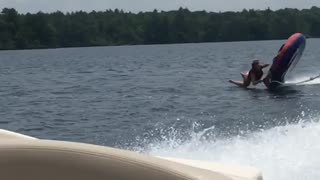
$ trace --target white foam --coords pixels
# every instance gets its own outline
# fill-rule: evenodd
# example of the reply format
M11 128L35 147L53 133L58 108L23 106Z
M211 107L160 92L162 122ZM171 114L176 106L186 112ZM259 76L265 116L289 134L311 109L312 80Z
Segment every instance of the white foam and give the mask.
M201 140L201 137L207 130L197 133L192 133L192 138L186 142L182 142L176 139L174 135L161 142L154 143L147 148L152 155L201 160L206 160L230 164L241 165L248 165L262 169L265 180L292 180L297 179L302 180L317 180L320 176L320 139L320 122L314 122L304 123L302 122L298 124L283 126L260 132L252 133L245 137L236 137L229 139L222 139L214 141L206 140Z
M302 75L291 78L285 82L290 84L292 83L293 84L298 83L303 81L308 80L312 77L318 76L320 74L312 74L308 75ZM320 78L316 78L318 79L314 79L314 80L299 84L300 85L313 85L320 84Z

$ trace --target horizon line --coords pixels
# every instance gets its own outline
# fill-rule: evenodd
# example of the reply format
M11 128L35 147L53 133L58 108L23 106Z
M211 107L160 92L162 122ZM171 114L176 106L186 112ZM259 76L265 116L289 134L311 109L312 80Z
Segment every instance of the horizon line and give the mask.
M236 10L214 11L202 9L203 10L197 9L193 10L187 7L180 6L179 8L168 10L155 9L151 10L132 11L128 10L129 11L122 9L124 8L115 8L113 9L111 8L103 10L80 10L82 9L76 10L65 11L61 10L53 10L45 11L41 10L32 12L27 12L21 13L17 8L11 7L3 7L2 10L5 9L14 9L20 14L28 14L47 13L53 13L60 12L64 14L70 14L80 12L84 12L88 13L97 12L115 11L118 10L119 12L136 14L143 13L150 13L156 11L159 13L166 12L179 11L180 9L187 10L191 12L197 12L216 13L223 13L232 12L236 13L246 11L244 10L251 11L249 10L258 11L265 11L267 10L276 11L288 9L295 9L300 11L305 10L310 10L313 8L320 8L317 6L312 6L308 8L291 8L287 7L283 8L277 8L273 9L269 7L264 8L266 9L256 8L244 8L241 10Z

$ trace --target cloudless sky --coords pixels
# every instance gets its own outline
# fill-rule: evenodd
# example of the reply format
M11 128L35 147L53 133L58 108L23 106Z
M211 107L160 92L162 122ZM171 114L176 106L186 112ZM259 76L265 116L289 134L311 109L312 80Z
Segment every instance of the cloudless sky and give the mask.
M299 8L297 9L309 8L313 6L320 6L320 0L0 0L0 8L8 7L17 9L20 13L44 11L45 12L50 12L58 10L65 12L70 11L82 10L87 11L113 9L117 8L126 11L136 12L143 11L151 11L155 9L162 10L174 10L180 7L188 8L193 11L195 10L218 11L240 11L245 8L248 9L265 9L269 7L274 10L282 8Z

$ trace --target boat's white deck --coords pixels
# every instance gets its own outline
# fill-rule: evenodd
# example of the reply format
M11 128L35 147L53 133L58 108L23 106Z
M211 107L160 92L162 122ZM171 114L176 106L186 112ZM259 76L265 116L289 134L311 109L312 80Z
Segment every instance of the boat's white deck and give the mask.
M44 180L42 179L51 180L101 180L109 179L112 180L138 180L142 179L163 180L233 180L261 180L262 176L260 171L254 168L246 167L240 167L223 165L216 163L190 160L169 158L165 157L156 157L144 155L133 152L105 147L86 144L58 141L42 140L27 136L4 130L0 130L0 179L13 180Z

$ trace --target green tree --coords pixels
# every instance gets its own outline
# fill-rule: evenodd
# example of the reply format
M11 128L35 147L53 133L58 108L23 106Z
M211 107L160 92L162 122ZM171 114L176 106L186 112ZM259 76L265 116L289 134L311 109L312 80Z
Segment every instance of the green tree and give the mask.
M160 11L132 13L117 9L97 12L93 11L89 13L81 11L66 13L59 12L47 13L40 12L36 13L19 14L15 9L4 8L1 12L0 17L0 49L50 48L55 47L90 46L132 44L154 44L177 43L231 41L277 39L285 39L292 34L296 32L301 32L310 37L320 37L320 8L316 7L311 7L313 8L300 10L287 8L274 11L270 9L260 10L245 9L240 12L222 12L216 13L212 12L198 11L192 12L184 8L180 8L175 11Z

